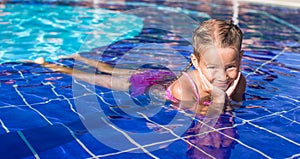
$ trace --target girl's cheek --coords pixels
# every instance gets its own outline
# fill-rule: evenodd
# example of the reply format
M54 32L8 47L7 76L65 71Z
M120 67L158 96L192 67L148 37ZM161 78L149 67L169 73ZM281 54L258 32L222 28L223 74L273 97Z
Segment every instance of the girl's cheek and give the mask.
M229 72L228 73L228 77L231 79L236 79L238 75L238 71L237 70L233 70Z
M213 72L208 70L207 68L204 72L204 74L208 81L212 82L213 78L214 74L213 76L214 73Z

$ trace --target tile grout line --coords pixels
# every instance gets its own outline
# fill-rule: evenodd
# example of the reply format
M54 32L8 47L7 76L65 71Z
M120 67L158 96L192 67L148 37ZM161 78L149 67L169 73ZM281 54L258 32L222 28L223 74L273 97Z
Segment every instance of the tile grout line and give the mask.
M30 108L36 112L41 116L51 125L53 125L53 123L48 120L42 113L32 107L26 100L21 93L17 88L17 85L13 85L13 86L18 94L22 99L25 104ZM65 124L59 123L62 125L66 128L68 129L68 130L71 134L84 150L90 154L90 155L94 157L95 155L89 151L86 147L74 134L72 130L68 128ZM21 131L17 131L20 136L29 148L32 151L36 158L39 158L39 156L36 156L37 154L30 144Z
M69 99L65 96L61 94L58 94L55 90L56 87L51 83L50 82L48 83L42 83L45 85L50 85L51 87L52 92L58 97L63 97L63 99L67 101L70 107L71 111L81 117L83 116L74 109L72 104Z
M289 141L297 145L300 143L297 143L289 139L284 137L283 135L282 138L284 138ZM245 120L241 118L239 119L241 119L245 122L243 123L249 123L249 121L256 120L256 118L254 119L249 120ZM242 124L236 124L233 126L228 128L233 128L240 125L244 125ZM238 141L240 140L232 139L240 143L241 145L243 145L247 147L248 145L247 146L243 144L242 144L241 143L241 142ZM222 134L224 134L222 135L229 137L227 135L220 132ZM220 129L215 129L214 127L215 130L219 132ZM198 120L199 122L203 122L197 119L195 120ZM252 150L256 151L255 150L254 147ZM282 113L286 112L287 111L283 111ZM248 148L251 149L250 145ZM293 109L289 110L289 111L293 111L291 110ZM297 108L292 108L295 109ZM270 115L265 115L268 116ZM235 117L238 118L240 117ZM262 117L258 117L261 118L262 118ZM262 116L264 117L266 116ZM252 122L251 124L253 124ZM278 133L277 135L279 135ZM274 114L275 116L275 113Z
M111 156L118 155L124 153L129 152L140 149L141 148L136 147L135 148L131 148L126 150L114 152L115 153L111 153L100 155L98 155L95 157L99 158ZM141 146L144 147L146 146Z
M39 159L40 158L37 153L29 142L21 131L17 131L18 134L25 143L30 150L33 154L35 158Z
M246 78L251 75L256 74L259 70L260 69L266 65L267 64L271 63L272 62L277 58L284 53L286 52L284 51L288 48L285 47L283 50L271 59L265 62L256 68L254 71L247 74L246 74L245 78Z
M295 159L296 157L300 157L300 153L296 154L293 155L293 156L286 158L289 159Z
M300 125L300 122L299 122L295 120L293 120L281 114L286 113L300 108L300 106L297 107L290 109L292 110L286 111L285 110L278 112L273 112L269 110L266 108L264 110L270 113L271 113L270 116L277 115L287 120L297 124ZM251 121L253 121L252 119Z
M273 112L264 107L262 109L267 112L270 113L270 114L263 116L258 117L253 119L247 120L243 119L243 120L248 121L253 121L268 117L272 116L277 115L285 119L295 123L298 124L300 124L299 122L291 119L281 114L286 113L299 109L300 107L300 106L296 106L298 107L295 107L289 110L285 110L278 112ZM300 103L300 101L292 98L286 97L288 96L277 95L276 96L284 98L286 98L295 102Z
M268 132L285 140L298 146L300 146L300 144L290 139L279 134L268 129L257 125L252 123L253 122L248 121L245 123L248 123L253 126L261 130L267 131Z
M22 72L14 67L16 66L14 65L13 64L12 68L19 73L22 79L26 79L25 78ZM19 65L20 65L20 64L19 63Z
M271 14L265 11L257 11L259 12L266 15L267 16L273 20L278 22L279 23L280 23L289 27L293 29L299 33L300 33L300 28L295 25L292 24L286 21Z
M293 29L298 32L300 32L300 28L281 19L269 13L264 11L250 10L249 11L256 13L260 13L265 15L272 19L272 20L277 21L277 22L287 26ZM273 61L279 56L283 53L284 53L287 48L285 45L284 48L280 53L275 56L270 60L262 64L261 66L257 67L255 71L251 73L248 73L246 76L246 78L250 75L254 74L261 68L268 63L269 63Z
M266 62L259 67L255 70L254 75L258 70L258 69L262 67L268 63L269 63L276 59L280 54L279 55L276 55L276 57L274 57L269 61ZM260 153L260 151L258 152L258 150L256 151L257 150L251 147L245 144L243 145L245 146L247 147L248 146L249 150L250 149L252 148L252 150L253 150L259 153L261 154L263 152ZM239 142L242 146L243 144L242 143L241 141L237 140L235 141ZM282 54L283 52L284 54L285 49L283 49L280 53ZM249 73L247 76L250 75ZM89 88L88 90L90 91ZM101 100L103 101L102 98ZM265 154L264 155L265 157Z
M27 105L25 104L21 104L19 105L12 105L0 106L0 111L1 109L10 108L16 108L23 107L27 107ZM39 102L30 104L33 106L36 105L46 104L53 101L60 101L63 99L57 98L53 99L50 99L44 102Z
M236 117L234 118L238 118L242 120L243 122L239 124L234 124L234 126L232 126L232 128L235 127L243 125L246 123L261 119L266 118L272 116L278 115L278 116L282 117L281 116L277 114L283 113L286 113L295 109L299 109L300 107L299 105L299 107L291 109L291 110L286 111L278 112L271 114L270 114L263 116L248 120L238 117ZM287 120L291 121L292 119L287 118ZM295 122L299 123L297 121L293 121L291 122Z
M263 116L248 120L238 117L239 118L245 121L253 121L265 118L272 116L273 116L277 115L289 121L293 122L297 124L300 124L299 122L291 119L280 114L284 113L288 113L289 112L300 108L300 106L297 107L293 108L287 111L283 110L285 111L277 112L272 112L266 109L263 109L266 111L270 113L270 114Z
M171 139L170 139L163 141L153 143L141 146L144 147L149 147L157 145L166 143L171 142L178 140L182 140L186 138L193 137L195 137L203 135L207 133L214 132L214 130L210 130L212 131L209 131L197 134L198 135L191 135L183 137L179 137L178 139L178 137ZM97 155L97 157L104 157L116 155L121 154L123 153L132 151L140 149L137 147L135 148L133 148L122 151L117 152L113 153L106 154L102 155ZM232 127L226 127L217 129L218 130L222 130L227 129Z
M289 142L298 146L300 146L300 144L286 137L279 134L268 129L257 125L251 122L253 121L268 117L277 115L280 116L278 117L283 117L285 119L292 122L299 124L299 122L293 120L286 117L282 115L278 115L279 114L281 113L285 113L293 110L296 109L300 108L300 106L299 106L295 108L292 108L292 109L288 111L276 112L272 114L270 114L260 117L248 120L238 117L235 117L243 121L243 124L236 124L238 127L238 125L242 125L246 123L247 123L253 126L254 127L258 128L258 129L266 131L276 136Z
M244 8L242 9L250 13L255 13L262 14L279 23L285 25L298 32L299 34L300 32L300 28L295 25L292 24L288 22L273 15L265 11L256 10L252 9L246 9ZM237 0L239 1L241 0Z
M3 122L1 120L0 118L0 122ZM26 105L28 106L27 103ZM20 133L22 133L21 131ZM254 72L254 74L255 74L255 73ZM19 132L18 131L18 133L19 133Z
M13 86L15 90L22 99L25 104L31 109L37 113L46 121L51 125L52 125L54 124L45 117L47 116L45 116L40 112L36 109L31 106L26 100L19 90L18 91L18 87L17 89L18 85L13 85Z
M7 128L4 123L0 118L0 123L3 129L4 129L6 133L9 133L10 132L8 128Z
M248 120L246 120L242 118L239 119L241 119L244 121L245 121L251 125L257 128L268 132L283 139L296 145L299 146L300 144L279 134L272 131L263 127L261 127L252 123ZM298 32L300 32L300 29L297 27L281 19L276 17L269 13L263 11L259 12L267 16L273 20L278 22L291 28L297 31ZM267 61L255 69L255 71L247 74L245 77L247 78L249 75L253 75L254 74L261 68L267 64L272 62L277 58L284 53L287 48L288 47L284 46L284 49L278 54L271 59L272 60ZM268 113L273 113L268 115L269 116L280 114L279 116L285 119L298 124L300 123L296 121L288 118L282 115L282 113L285 113L286 111L279 112L275 112L275 113L272 112L266 108L265 107L265 111L270 112ZM255 12L257 12L256 10ZM238 116L237 118L239 118ZM253 122L253 119L252 120Z
M74 83L76 83L80 85L88 91L89 91L91 95L95 95L99 98L100 98L101 101L107 105L110 106L111 104L105 101L104 98L99 95L91 90L92 89L87 88L86 85L83 84L78 82L75 78L74 80ZM111 108L109 108L109 109L117 114L120 114Z
M268 132L285 140L298 146L300 146L300 144L279 134L272 131L263 127L261 127L257 125L252 123L248 120L242 119L244 118L237 117L253 126L257 128ZM284 49L279 53L271 59L267 61L261 65L256 68L253 72L248 73L245 77L246 78L251 75L255 74L256 72L267 64L271 63L272 62L281 55L288 49L286 48L288 47L284 46ZM284 25L286 25L289 27L290 27L299 32L300 30L298 27L294 27L294 26L274 16L266 12L260 12L264 14L275 21L276 21ZM279 116L286 119L287 120L294 122L298 124L299 124L299 122L295 121L284 116L280 114ZM264 110L270 113L272 112L267 109ZM275 112L274 115L276 115L281 112ZM283 111L280 113L284 113L287 111ZM272 114L271 115L272 117Z
M32 106L35 105L45 104L53 101L60 101L65 100L69 99L67 100L72 100L82 97L86 96L87 95L83 95L79 96L71 98L64 99L58 98L49 99L49 100L42 102L33 103L31 104ZM19 105L8 105L0 106L0 109L9 108L25 107L27 106L26 104L23 104ZM91 94L86 94L89 95L93 95Z
M241 141L234 138L230 136L228 136L228 135L221 132L217 129L214 129L216 128L210 126L198 119L192 117L192 119L193 119L209 127L214 130L219 132L221 134L235 141L251 150L252 150L258 153L267 158L271 158L270 159L272 158L270 157L264 153L259 150L256 149L246 144ZM180 112L184 114L189 117L191 117L183 110L178 110L178 112Z
M185 139L182 138L173 132L172 130L168 128L153 121L148 118L145 114L138 112L138 114L142 115L146 120L161 127L166 130L168 130L171 134L177 138L181 138L181 140L185 141L186 142L200 151L206 155L211 158L215 158L216 157L212 156L204 151L204 150L201 149L189 141Z
M171 12L187 14L187 13L189 14L196 15L202 17L211 18L210 15L209 15L206 13L205 12L193 11L182 8L178 8L178 7L176 8L164 5L151 4L142 2L127 2L128 5L143 7L147 7L156 8L158 10L167 10ZM111 3L109 2L105 2L109 4Z
M105 101L104 98L99 95L91 90L92 89L87 88L84 84L80 83L75 79L74 78L74 83L76 83L80 85L92 94L98 96L96 97L100 98L101 101L108 105L112 105L111 104Z
M77 82L76 78L74 81L79 84L83 86L85 89L94 94L98 96L101 100L108 105L111 105L109 103L105 102L101 96L99 97L99 95L95 93L94 93L84 85L78 82ZM108 123L106 122L108 121L103 120L113 128L115 129L124 135L129 135L128 134L127 134L124 132L121 130L117 129L117 128L110 124ZM139 146L142 150L143 146L140 145ZM133 141L135 142L134 139ZM126 134L124 134L122 133L124 133ZM127 136L129 137L131 136Z
M288 97L289 96L279 95L275 95L277 96L289 99L289 100L293 100L295 102L300 103L300 101L296 99Z
M257 128L263 130L272 134L276 136L298 146L300 146L300 144L292 140L277 133L265 128L252 123L248 120L247 120L240 118L241 119L244 121ZM299 108L299 106L288 111L274 112L273 114L265 115L268 116L277 115L281 117L294 123L300 124L298 121L294 120L291 119L283 115L282 114L293 110ZM256 74L254 73L258 71L258 69L259 69L264 66L264 65L273 61L287 49L286 46L281 52L270 60L263 64L259 67L253 72L252 73L248 73L246 77L247 77L252 74ZM264 110L270 113L272 113L271 111L266 108ZM267 14L270 18L274 19L274 16ZM297 157L297 155L293 155L291 158ZM296 30L299 31L299 30L300 29ZM297 102L299 102L298 99ZM258 119L257 117L256 121ZM251 122L253 120L252 118ZM277 18L276 16L275 18ZM291 27L290 25L289 27ZM293 29L295 29L294 27ZM295 100L294 98L293 100Z
M121 130L114 126L110 124L104 119L102 119L105 123L114 129L121 133L132 143L137 146L138 146L138 149L142 149L145 153L154 158L158 158L152 154L147 150L142 147L141 145L136 142L127 134ZM75 78L74 81L74 82L80 85L88 91L93 94L100 98L101 101L108 105L110 105L109 103L105 101L103 97L99 96L99 95L88 88L83 84L78 82Z
M53 123L48 120L44 115L37 110L32 107L26 100L21 93L17 88L17 85L12 86L14 87L16 91L23 100L26 105L35 111L43 117L49 124L53 125ZM68 128L65 124L59 123L62 125L66 128L68 129L68 130L75 139L86 152L88 152L91 156L95 156L94 154L89 151L86 147L74 134L72 130ZM62 96L65 98L66 101L68 99L64 96ZM26 140L28 143L27 145L30 146L28 141ZM52 87L53 89L53 84Z
M148 155L153 158L158 159L160 158L157 157L151 153L146 149L138 143L125 132L113 125L107 122L105 119L101 118L107 125L111 127L125 136L128 140L129 141L143 151Z
M74 133L69 127L62 123L57 123L59 124L66 128L70 133L75 140L88 154L93 157L96 157L96 155L89 150L85 145L84 143L80 141Z

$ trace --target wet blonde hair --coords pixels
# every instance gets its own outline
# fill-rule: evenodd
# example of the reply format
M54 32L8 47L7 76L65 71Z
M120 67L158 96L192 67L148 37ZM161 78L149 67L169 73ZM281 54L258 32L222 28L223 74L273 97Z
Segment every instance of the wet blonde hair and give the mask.
M229 21L222 20L213 19L205 21L199 25L199 27L194 30L193 35L193 43L194 53L195 55L198 59L199 61L200 54L205 48L213 46L222 48L226 48L229 47L234 49L239 52L241 49L243 34L239 27L236 25L234 25L232 20L227 20Z
M211 19L201 23L193 32L193 38L192 36L193 42L194 54L199 61L201 53L205 49L212 46L223 48L225 48L229 47L234 49L239 52L241 49L243 34L239 27L237 25L233 24L233 20L225 20ZM174 81L178 79L182 74L182 72L185 72L192 66L192 62L190 62L183 71L178 75Z

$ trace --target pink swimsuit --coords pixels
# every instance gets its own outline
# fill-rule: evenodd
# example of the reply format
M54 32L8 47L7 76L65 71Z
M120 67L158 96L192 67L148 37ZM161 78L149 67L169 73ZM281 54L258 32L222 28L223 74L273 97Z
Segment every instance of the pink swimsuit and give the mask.
M146 70L146 71L133 74L130 78L129 81L131 83L130 90L130 95L134 97L136 97L145 93L147 93L148 90L151 86L156 85L161 85L165 87L166 88L171 84L172 80L176 78L176 75L173 73L169 71L165 70L157 70L149 69L151 70Z
M129 81L130 81L131 85L130 88L130 92L131 96L136 97L145 93L147 93L148 89L152 86L158 84L163 86L166 90L166 99L176 103L177 103L181 102L173 96L169 86L170 86L171 82L176 78L176 75L172 72L165 70L146 70L146 71L138 73L132 75ZM183 72L183 76L186 76L193 88L193 91L196 97L197 102L195 103L199 102L200 98L197 89L196 85L191 77L185 72Z
M197 103L200 99L197 89L196 85L191 77L185 72L182 73L182 74L187 77L187 78L192 86L193 86L193 91L196 97L196 99ZM166 98L174 102L177 102L178 104L179 100L174 97L171 92L170 87L168 87L166 91Z

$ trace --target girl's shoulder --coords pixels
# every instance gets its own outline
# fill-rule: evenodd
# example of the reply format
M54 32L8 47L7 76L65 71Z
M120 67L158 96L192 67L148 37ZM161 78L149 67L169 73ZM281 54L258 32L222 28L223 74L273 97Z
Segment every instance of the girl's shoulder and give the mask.
M193 75L194 75L193 71L189 72L184 72L183 75L174 82L169 86L170 93L177 99L181 101L196 101L197 99L197 95L196 86L193 79Z

